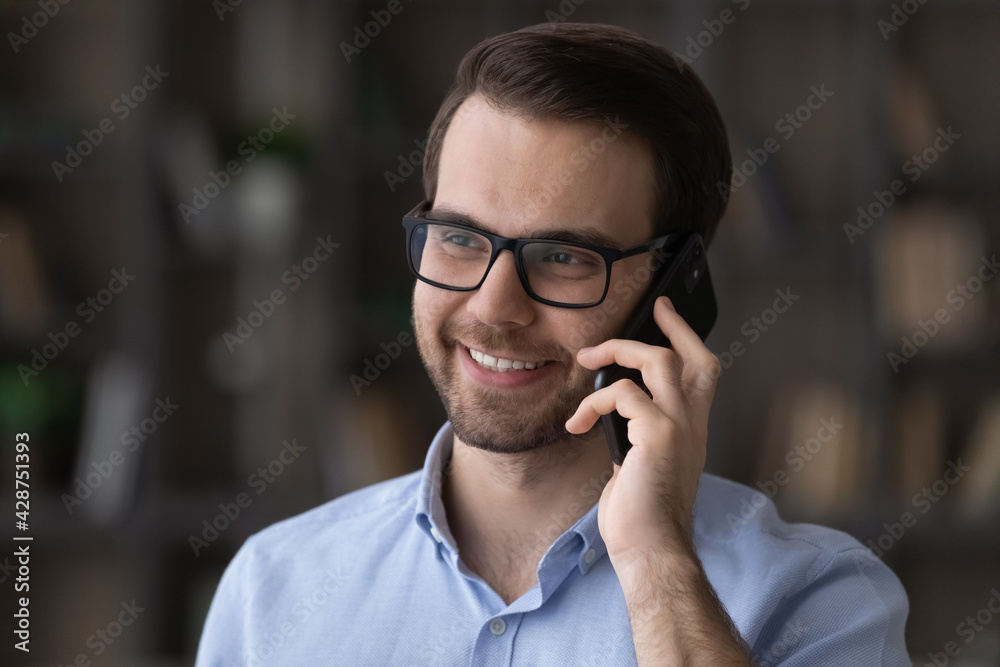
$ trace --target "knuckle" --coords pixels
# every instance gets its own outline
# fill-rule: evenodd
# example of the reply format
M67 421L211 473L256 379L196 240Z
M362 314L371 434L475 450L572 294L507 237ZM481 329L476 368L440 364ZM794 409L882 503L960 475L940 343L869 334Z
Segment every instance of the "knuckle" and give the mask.
M715 353L708 352L705 363L706 367L710 370L721 369L722 365L721 361Z
M680 427L674 420L669 417L664 417L663 423L661 425L660 429L662 434L669 440L679 433Z
M707 374L710 378L715 379L721 375L723 368L722 363L716 355L710 353L704 364L704 373Z
M664 366L669 368L676 360L676 354L671 348L659 347L655 355L655 361Z
M622 378L611 385L612 387L616 387L618 391L626 393L633 393L638 390L638 387L632 379L628 378Z

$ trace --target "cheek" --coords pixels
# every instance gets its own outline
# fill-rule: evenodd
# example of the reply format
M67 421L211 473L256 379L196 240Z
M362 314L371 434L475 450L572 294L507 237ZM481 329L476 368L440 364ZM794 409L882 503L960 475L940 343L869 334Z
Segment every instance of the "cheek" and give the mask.
M620 335L633 312L637 307L648 288L652 278L652 272L643 258L637 258L633 262L614 267L608 294L603 302L594 308L577 311L572 318L563 323L565 345L575 353L581 347L596 345Z
M463 330L461 325L468 293L445 290L417 281L413 292L412 306L414 329L418 344L423 354L438 355L445 352L444 338L454 336L456 332Z
M414 329L418 346L422 353L428 351L428 346L433 344L440 322L440 317L437 313L439 307L435 305L432 293L428 291L429 286L418 281L415 286L412 299L412 308Z
M575 312L573 317L562 323L560 330L564 333L561 337L564 345L571 352L574 357L579 349L599 344L612 337L620 328L620 324L624 316L620 309L614 301L605 300L603 303L593 308Z
M415 322L424 322L424 326L436 326L456 308L456 296L461 294L445 290L417 281L414 288L412 305Z
M648 263L644 261L637 261L621 267L615 267L616 273L613 273L608 295L605 302L600 305L607 309L610 318L616 324L613 328L615 332L621 329L637 307L650 286L654 274L648 267Z

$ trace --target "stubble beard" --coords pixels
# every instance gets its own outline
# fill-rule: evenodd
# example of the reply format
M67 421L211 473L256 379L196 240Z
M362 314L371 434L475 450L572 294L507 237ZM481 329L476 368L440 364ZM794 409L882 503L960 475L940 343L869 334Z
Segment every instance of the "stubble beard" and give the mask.
M479 324L459 328L446 321L437 332L415 315L414 320L417 345L421 359L444 405L455 435L465 444L488 452L514 454L546 448L558 443L584 439L587 434L580 436L567 433L565 423L574 413L583 399L593 391L595 372L580 368L565 349L555 344L543 345ZM481 345L486 349L515 350L531 358L551 360L561 365L562 381L550 377L547 384L556 388L553 392L541 397L535 388L497 390L462 380L456 353L460 340Z

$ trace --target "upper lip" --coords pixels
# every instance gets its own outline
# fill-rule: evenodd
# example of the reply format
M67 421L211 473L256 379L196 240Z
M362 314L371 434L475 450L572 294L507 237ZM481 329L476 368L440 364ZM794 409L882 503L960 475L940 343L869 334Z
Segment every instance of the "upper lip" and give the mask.
M498 352L489 350L483 347L478 347L474 345L464 345L468 351L475 350L497 359L504 359L536 363L551 361L550 359L539 359L524 355L520 353Z

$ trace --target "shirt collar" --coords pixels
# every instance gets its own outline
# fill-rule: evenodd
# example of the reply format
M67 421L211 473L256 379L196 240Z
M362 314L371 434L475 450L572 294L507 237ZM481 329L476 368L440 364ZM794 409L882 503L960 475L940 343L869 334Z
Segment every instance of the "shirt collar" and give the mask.
M436 542L445 544L452 552L457 553L457 546L447 524L441 492L444 479L445 467L450 459L453 447L453 436L450 422L446 422L436 434L427 453L419 484L415 515L415 519L419 527L432 539Z
M438 431L429 448L421 474L415 513L415 522L435 542L443 544L455 555L459 551L448 526L441 493L446 467L452 453L454 441L450 422L446 422ZM572 533L578 534L582 539L579 543L577 558L581 572L585 573L606 554L606 546L600 534L598 524L598 504L596 504L570 528L554 542L553 547L557 548L572 538Z

